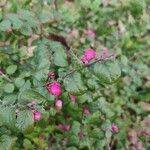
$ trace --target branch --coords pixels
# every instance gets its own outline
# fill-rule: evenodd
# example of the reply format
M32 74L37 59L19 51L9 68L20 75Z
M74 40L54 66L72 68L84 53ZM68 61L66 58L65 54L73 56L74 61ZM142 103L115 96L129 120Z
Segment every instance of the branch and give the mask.
M115 57L114 53L113 55L112 53L109 57L105 58L100 58L90 63L83 65L83 67L89 67L93 65L98 62L103 62L107 60ZM68 76L79 70L80 69L75 69L77 70L73 70L67 74L63 77L62 78L63 80Z
M5 79L10 82L12 82L12 80L6 75L1 71L0 70L0 75Z

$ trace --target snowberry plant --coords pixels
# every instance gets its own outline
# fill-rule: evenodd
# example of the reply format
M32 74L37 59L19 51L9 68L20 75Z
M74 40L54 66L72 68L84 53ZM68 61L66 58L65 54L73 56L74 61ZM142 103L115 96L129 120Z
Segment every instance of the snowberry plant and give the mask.
M100 50L89 46L85 49L82 50L82 54L72 48L68 48L61 42L50 40L47 35L43 35L44 23L46 23L39 18L35 19L31 13L27 11L22 11L15 14L11 14L4 18L0 24L0 29L2 33L2 40L4 41L10 37L9 42L0 49L0 52L3 54L1 63L0 78L0 95L1 99L0 104L0 149L10 149L13 147L14 143L26 137L32 141L32 140L28 133L34 132L37 127L41 127L44 133L44 127L48 130L48 134L44 135L47 140L48 141L53 139L52 144L74 149L83 148L94 149L108 147L112 136L119 132L119 128L115 121L114 117L115 117L110 104L106 100L101 91L102 89L107 88L107 85L112 84L120 77L121 72L117 58L115 54L111 52L106 48ZM89 30L87 34L92 34ZM91 35L96 37L95 33Z

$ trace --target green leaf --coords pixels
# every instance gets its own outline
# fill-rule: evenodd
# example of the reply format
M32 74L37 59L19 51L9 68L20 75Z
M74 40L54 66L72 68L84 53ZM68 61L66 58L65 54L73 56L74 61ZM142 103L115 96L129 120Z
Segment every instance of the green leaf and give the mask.
M51 49L54 53L53 58L54 56L53 60L54 58L54 64L61 67L66 67L68 64L67 60L67 56L65 52L65 48L63 47L61 43L57 42L48 42L48 44L49 44Z
M98 111L94 113L86 118L85 123L88 124L99 124L100 122L100 113Z
M15 85L19 88L20 88L24 85L25 81L24 79L20 78L16 78L15 81Z
M20 91L18 96L18 100L22 99L20 98L22 94L25 90L30 89L31 85L30 81L28 79L22 87L21 87L19 91Z
M79 140L78 136L73 135L69 137L68 145L71 146L78 146L79 142Z
M71 146L71 147L66 148L66 150L79 150L75 147Z
M81 1L80 2L82 7L85 8L90 8L91 4L91 0L83 0Z
M129 6L132 14L134 17L139 17L137 16L142 15L142 12L145 6L145 0L139 1L141 0L133 0L135 1L130 0Z
M4 134L4 136L3 134L0 138L0 150L12 150L14 145L15 145L15 142L17 138L16 137L12 137Z
M20 19L27 21L31 19L34 19L33 14L31 11L25 10L21 10L20 12L19 10L19 14L18 12Z
M89 89L94 90L98 89L100 87L98 83L95 79L91 78L87 80L87 85Z
M86 90L86 88L83 84L83 81L81 77L81 74L77 72L73 73L75 74L69 75L64 79L64 84L65 88L70 94L75 95L79 95L83 94Z
M30 63L33 67L34 65L33 75L36 80L41 81L42 79L46 79L48 71L49 71L50 63L50 57L51 55L46 45L46 44L45 40L41 41L38 41L38 44L36 45L37 47L38 48L34 49L34 56L30 61Z
M42 23L47 23L48 22L52 19L49 13L44 13L40 14L39 18Z
M21 94L19 100L19 102L29 102L34 99L38 99L36 100L43 102L41 101L46 101L47 99L42 95L36 91L31 89L26 89L28 90L24 90Z
M101 0L94 0L91 5L91 9L94 11L96 11L100 10L100 8Z
M112 134L111 130L106 130L105 135L107 139L110 139L112 135Z
M121 70L118 64L118 62L108 61L107 60L106 64L110 74L112 82L113 81L114 81L121 76Z
M23 24L24 23L20 20L18 15L14 14L10 14L8 17L8 18L10 21L12 25L12 28L15 29L20 29Z
M91 137L97 139L104 139L105 135L103 131L101 129L97 128L96 128L92 130Z
M15 88L13 84L11 83L7 83L4 87L4 91L7 93L12 93L13 92Z
M102 84L104 83L108 83L112 82L110 74L108 69L105 64L106 63L99 63L99 62L95 64L93 69L93 73L97 76Z
M3 103L6 104L14 104L17 99L17 94L8 94L10 95L7 94L3 99Z
M127 66L128 62L128 58L124 55L122 55L121 58L121 63L126 66Z
M32 144L30 140L26 139L24 139L23 144L24 148L27 149L31 150L34 149L34 145Z
M13 130L17 129L15 127L16 117L16 113L14 108L9 106L0 106L0 125L3 125L8 127Z
M6 70L7 74L11 75L14 74L17 69L17 66L15 65L11 65L9 66L8 66Z
M19 111L17 116L16 125L17 129L21 132L23 133L27 133L31 131L32 131L32 130L34 126L34 119L32 113L32 111L30 110L21 110L23 111Z
M78 134L80 131L80 123L76 121L74 121L71 129L71 133L74 135L78 135Z
M99 79L101 84L106 83L111 83L115 81L121 74L121 72L120 68L118 64L118 62L116 62L109 60L110 61L103 62L99 62L93 65L92 72L93 70L94 75L96 75Z
M4 21L0 22L0 31L5 31L10 28L11 28L11 24L9 20L2 20Z
M80 145L79 149L90 149L91 146L89 145L91 144L89 139L90 138L86 137L84 138L80 141Z
M56 66L65 67L68 65L67 60L67 56L64 50L63 49L59 49L56 51L55 52L53 56L54 58L54 63Z
M30 26L26 25L23 25L20 30L20 31L23 35L30 36L32 34L32 30Z

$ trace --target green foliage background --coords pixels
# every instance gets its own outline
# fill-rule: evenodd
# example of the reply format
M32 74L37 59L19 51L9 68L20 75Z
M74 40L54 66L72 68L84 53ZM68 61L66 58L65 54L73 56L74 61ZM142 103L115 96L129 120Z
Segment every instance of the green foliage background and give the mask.
M4 0L0 2L0 68L4 73L0 77L0 150L39 149L50 149L54 150L65 149L69 150L84 149L94 150L109 149L113 149L122 150L134 148L141 150L150 148L149 139L150 138L149 127L144 121L150 122L149 114L150 110L150 14L150 0L76 0L72 1L62 0ZM82 56L84 49L91 46L99 53L106 46L111 52L115 52L117 60L115 62L111 60L101 63L97 63L89 68L82 68L78 59ZM61 114L57 114L54 105L54 97L50 95L43 86L47 78L47 74L49 70L55 71L60 81L63 85L63 94L61 98L65 104ZM42 120L35 123L32 117L32 112L26 105L34 99L38 99L38 104L35 108L42 112ZM64 36L70 48L67 54L65 48L61 43L52 41L46 38L51 33ZM71 124L71 129L67 132L61 131L56 128L59 123ZM89 28L95 30L97 38L93 39L87 37L83 32ZM119 132L115 134L108 130L113 122L117 124L119 128ZM67 93L77 95L77 103L70 103ZM88 106L91 113L88 117L82 114L83 106ZM69 76L63 81L60 79L73 69L80 70ZM68 65L67 56L69 52L72 62ZM17 118L15 112L18 111Z

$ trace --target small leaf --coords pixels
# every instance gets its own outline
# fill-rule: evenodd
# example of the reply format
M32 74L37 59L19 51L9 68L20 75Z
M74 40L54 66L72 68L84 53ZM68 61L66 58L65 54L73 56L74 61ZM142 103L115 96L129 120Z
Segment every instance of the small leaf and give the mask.
M9 68L8 66L6 70L7 74L12 75L10 74L14 74L17 69L17 66L15 65L10 65Z
M13 84L9 83L7 83L4 88L4 91L7 93L12 93L13 92L15 88Z
M102 84L104 83L108 83L112 82L112 80L108 69L105 64L106 63L96 63L94 66L94 70L93 71L94 73L99 79Z
M0 31L6 31L7 29L11 28L11 24L9 20L3 20L0 24Z
M19 16L15 14L12 14L8 16L9 21L11 22L13 30L14 29L20 29L23 24L23 23L19 18Z
M23 25L20 30L20 31L23 35L30 36L32 34L32 30L30 26L26 25Z
M15 81L15 85L19 88L20 88L24 85L25 81L24 79L20 78L16 78Z
M65 52L63 51L65 50L59 49L54 53L53 58L54 56L54 64L61 67L66 67L68 65L67 60L67 56Z
M74 121L71 129L71 133L75 135L79 135L78 134L80 131L80 123L76 121Z
M110 139L112 135L112 134L111 130L106 130L105 135L107 139Z
M94 130L93 128L91 135L93 138L100 139L104 139L105 136L103 131L101 129L97 128L95 128Z

